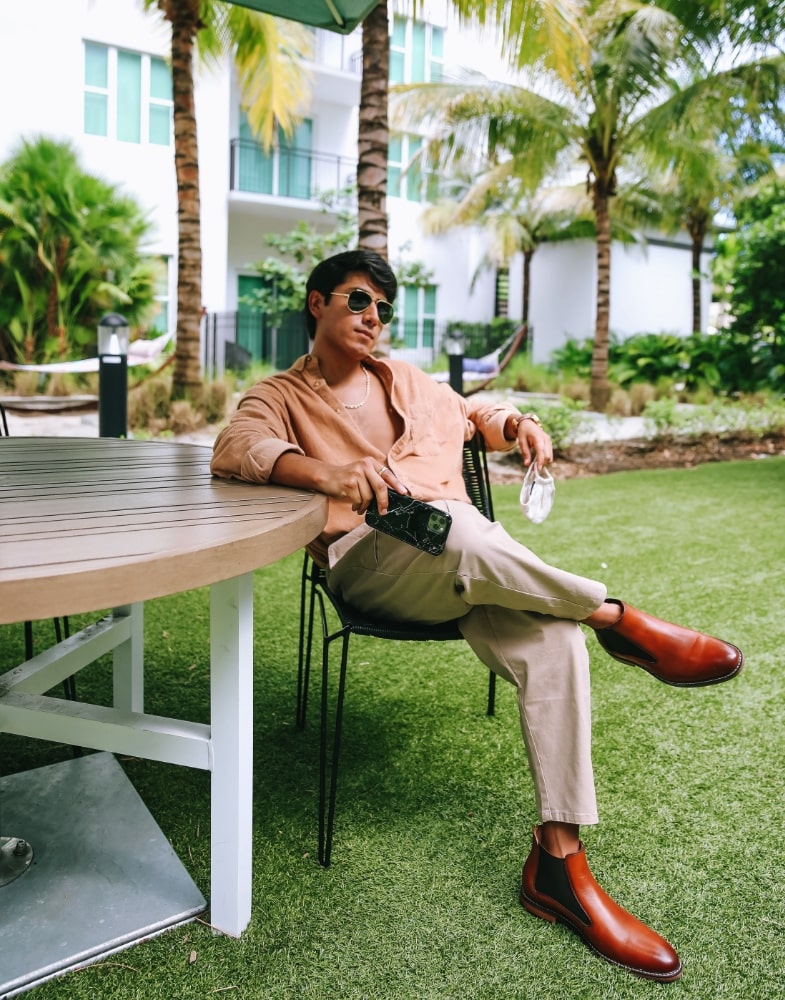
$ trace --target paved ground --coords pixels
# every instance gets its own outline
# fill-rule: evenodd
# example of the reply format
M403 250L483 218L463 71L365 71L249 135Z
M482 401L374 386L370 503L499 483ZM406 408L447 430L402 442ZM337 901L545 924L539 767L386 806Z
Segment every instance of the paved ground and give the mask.
M98 409L81 410L77 412L66 411L48 412L25 412L6 409L6 416L10 435L17 437L27 436L62 437L98 437ZM212 429L205 431L177 436L177 440L190 443L212 445L217 429Z
M52 412L25 412L6 409L10 435L18 436L98 437L98 414L96 409L85 409L74 412L68 410ZM628 440L645 437L644 421L639 417L621 418L592 413L585 413L585 428L576 437L575 442ZM185 442L211 445L217 433L216 427L179 436L176 439ZM536 401L531 398L523 399L520 393L511 398L515 403L536 409Z

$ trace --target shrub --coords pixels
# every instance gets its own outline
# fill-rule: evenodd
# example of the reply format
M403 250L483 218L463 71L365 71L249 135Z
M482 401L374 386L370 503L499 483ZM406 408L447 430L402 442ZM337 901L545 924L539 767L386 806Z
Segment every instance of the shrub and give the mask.
M546 403L538 404L538 412L544 428L552 439L554 450L564 449L577 434L588 425L583 412L583 404L578 402L572 403L566 401L558 404Z
M632 406L630 396L624 389L617 388L612 391L607 408L607 413L619 417L627 417L632 415Z
M642 414L648 404L654 400L658 394L656 389L647 383L635 383L629 387L628 393L631 415L638 416Z

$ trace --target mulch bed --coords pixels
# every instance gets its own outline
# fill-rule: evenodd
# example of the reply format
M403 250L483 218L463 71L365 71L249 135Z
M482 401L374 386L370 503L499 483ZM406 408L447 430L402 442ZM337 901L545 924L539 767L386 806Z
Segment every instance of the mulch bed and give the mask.
M752 440L740 437L720 437L716 435L705 435L697 438L660 440L644 439L594 442L572 445L557 453L551 469L555 479L565 479L639 469L668 468L689 468L708 462L750 459L785 454L785 433ZM489 457L491 480L496 484L521 482L520 456L497 453Z

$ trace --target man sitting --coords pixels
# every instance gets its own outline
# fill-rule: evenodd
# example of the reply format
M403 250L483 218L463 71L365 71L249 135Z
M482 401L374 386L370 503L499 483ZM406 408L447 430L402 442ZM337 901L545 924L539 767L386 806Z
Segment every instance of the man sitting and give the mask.
M262 381L246 392L230 422L215 441L212 470L215 475L316 490L330 497L325 531L308 548L326 571L329 585L362 611L400 620L434 623L460 618L460 631L481 661L517 688L521 725L540 818L523 871L520 902L533 915L567 924L600 956L640 976L670 982L682 974L680 957L664 939L615 903L597 884L588 867L578 827L598 822L591 756L589 660L581 624L591 627L609 655L678 687L713 684L734 677L742 667L742 652L731 644L655 618L607 595L605 585L548 565L496 523L491 523L469 502L462 476L462 445L478 428L493 451L519 447L525 465L545 466L553 460L552 443L534 414L522 414L507 403L491 404L468 400L406 362L375 359L373 352L383 325L391 322L398 282L385 260L373 253L359 250L339 254L320 263L308 278L304 318L313 341L311 352L285 371ZM389 489L438 504L453 516L445 550L436 557L369 527L362 517L374 497L382 514L387 513Z

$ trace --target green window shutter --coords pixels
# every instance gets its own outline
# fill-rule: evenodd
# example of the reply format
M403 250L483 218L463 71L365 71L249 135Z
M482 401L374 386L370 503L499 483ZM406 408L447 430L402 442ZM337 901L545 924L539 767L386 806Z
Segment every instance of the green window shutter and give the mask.
M391 83L401 83L406 82L405 77L406 20L396 15L393 19L393 28L389 47L390 51L389 58L390 62L389 77Z
M241 112L239 134L240 142L238 148L238 168L237 181L239 190L251 193L271 194L273 187L273 159L266 155L253 136L245 114Z
M139 143L141 139L141 55L118 50L117 84L118 88L117 103L117 140Z
M406 347L416 348L418 344L418 335L419 289L415 286L405 286L404 291L404 321L403 340Z
M390 50L390 63L389 78L390 82L396 84L405 82L405 56L403 52Z
M108 52L106 47L90 43L85 43L85 87L101 89L104 93L99 93L86 89L84 95L84 130L86 134L108 136L108 96L107 92L108 82Z
M84 130L86 134L102 136L108 136L108 120L107 95L86 92L84 96Z
M170 102L172 101L172 83L169 68L165 61L156 57L152 57L150 61L150 95L152 99Z
M407 19L396 14L393 19L393 29L390 42L391 46L404 51L406 44L406 37Z
M149 110L149 140L151 144L167 146L170 144L171 128L171 114L169 108L164 107L159 105L151 104Z
M409 165L406 177L406 200L413 202L418 202L422 201L422 172L420 162L412 163L412 160L422 147L422 139L415 136L409 136L408 148L409 158Z
M261 276L238 275L238 305L236 335L237 344L249 352L255 361L260 361L262 357L262 331L263 319L258 309L242 301L243 297L254 291L263 287L264 282Z
M311 173L312 121L306 119L297 128L291 139L287 140L281 131L279 137L279 193L284 196L307 199L311 197Z
M433 82L440 82L442 78L444 47L444 33L443 29L435 27L431 27L431 61L429 67L429 79Z
M422 347L434 347L435 331L436 299L436 286L429 285L425 287L423 291L423 313L422 336Z
M108 52L106 47L92 43L85 43L85 82L87 86L105 89L108 87Z
M389 197L400 197L401 189L402 143L402 138L399 136L390 136L388 142L388 166L387 193Z
M171 126L172 118L172 85L170 72L167 65L163 60L153 57L150 61L150 84L149 129L149 140L151 144L170 146L172 130Z
M411 73L410 82L416 83L425 82L426 78L425 68L426 64L426 24L419 22L413 22L412 29Z
M155 293L156 309L151 322L151 328L161 334L169 331L169 285L168 281L169 261L168 257L160 257L154 260L155 274L155 280L154 289Z

